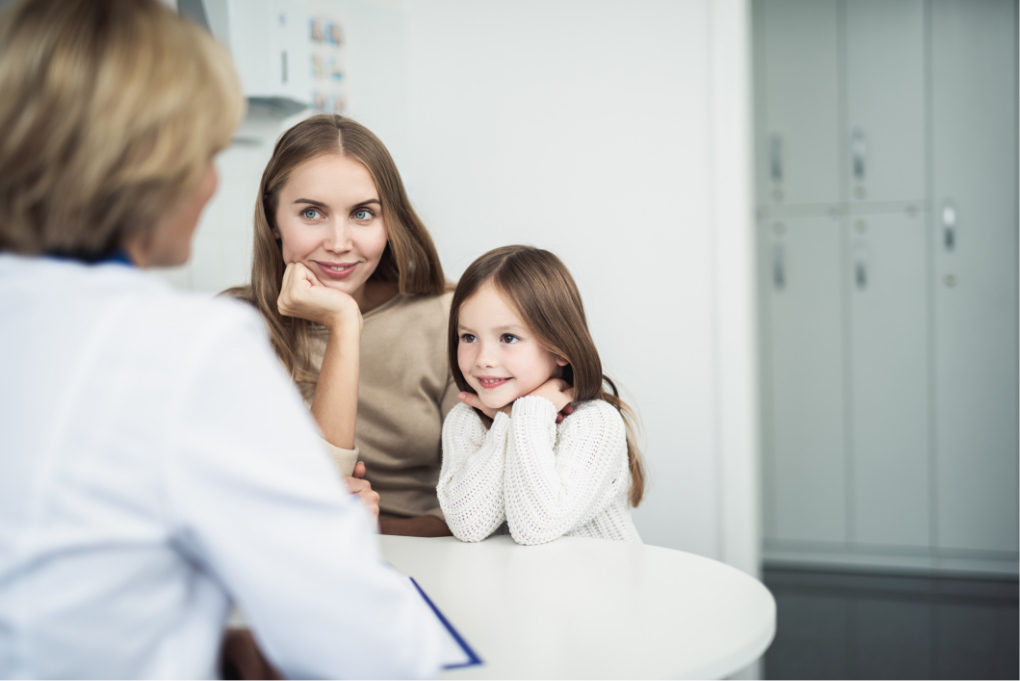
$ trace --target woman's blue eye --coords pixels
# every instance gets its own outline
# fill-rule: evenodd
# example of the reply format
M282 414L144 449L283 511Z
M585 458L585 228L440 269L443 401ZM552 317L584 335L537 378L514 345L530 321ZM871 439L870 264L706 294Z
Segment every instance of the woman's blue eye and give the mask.
M358 209L354 214L355 219L362 220L368 220L372 218L373 214L370 210L364 209Z
M508 344L518 342L519 338L512 334L506 334L501 335L501 341Z
M309 219L314 219L319 216L319 211L312 208L308 208L302 211L302 217Z
M471 343L475 341L477 339L471 334L462 334L461 337L461 341L467 343Z

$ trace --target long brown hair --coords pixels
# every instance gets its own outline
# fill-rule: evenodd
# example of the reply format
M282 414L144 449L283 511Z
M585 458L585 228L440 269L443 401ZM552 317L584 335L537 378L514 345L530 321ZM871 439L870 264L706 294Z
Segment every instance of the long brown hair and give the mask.
M568 361L562 377L574 387L576 402L601 399L615 407L621 414L626 425L628 459L632 482L629 497L630 505L637 507L644 494L645 474L641 455L636 443L637 422L633 411L619 396L616 386L603 372L600 357L589 331L581 297L575 282L563 262L551 252L527 246L513 245L491 250L474 261L463 274L456 288L452 302L448 333L449 363L460 391L475 393L459 368L458 357L460 308L464 302L485 284L491 282L518 314L546 350Z
M381 141L368 129L352 120L338 115L323 114L308 118L292 127L281 136L262 176L255 206L253 260L250 286L233 288L224 293L247 300L258 308L269 326L272 343L279 357L307 397L317 381L317 372L312 368L309 351L309 334L312 324L308 320L281 316L277 304L285 268L281 243L273 234L279 197L295 168L313 158L327 154L336 154L359 161L368 169L379 193L388 241L380 262L369 280L396 282L400 293L406 295L439 295L445 290L445 279L435 246L425 226L412 207L393 159Z

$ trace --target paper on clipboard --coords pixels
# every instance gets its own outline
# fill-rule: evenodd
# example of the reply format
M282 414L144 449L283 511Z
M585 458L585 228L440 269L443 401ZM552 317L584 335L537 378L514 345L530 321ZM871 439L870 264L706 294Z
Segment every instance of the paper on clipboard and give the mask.
M447 619L413 578L409 577L410 581L442 625L447 635L443 638L442 669L452 669L483 664L481 660L460 634Z

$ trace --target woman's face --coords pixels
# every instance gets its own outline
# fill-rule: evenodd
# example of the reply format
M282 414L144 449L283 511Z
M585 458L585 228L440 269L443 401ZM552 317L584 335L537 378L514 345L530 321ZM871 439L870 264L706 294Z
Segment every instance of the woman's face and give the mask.
M365 284L377 267L387 244L387 233L378 191L368 169L359 161L336 154L325 154L308 160L296 167L280 193L275 216L274 236L281 241L284 263L301 263L308 267L323 285L349 293L363 308Z
M210 160L199 183L185 202L174 212L167 215L152 232L141 235L123 246L132 262L141 268L154 267L173 267L185 264L190 256L192 241L201 213L215 192L218 184L218 176L213 162Z

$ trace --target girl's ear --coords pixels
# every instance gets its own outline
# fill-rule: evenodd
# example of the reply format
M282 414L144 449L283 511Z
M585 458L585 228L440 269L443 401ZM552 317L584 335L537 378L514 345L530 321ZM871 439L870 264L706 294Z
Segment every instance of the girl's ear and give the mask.
M271 232L273 236L276 240L281 240L280 232L276 226L271 226Z
M557 356L556 358L556 362L558 366L563 367L567 366L570 362L565 358Z

